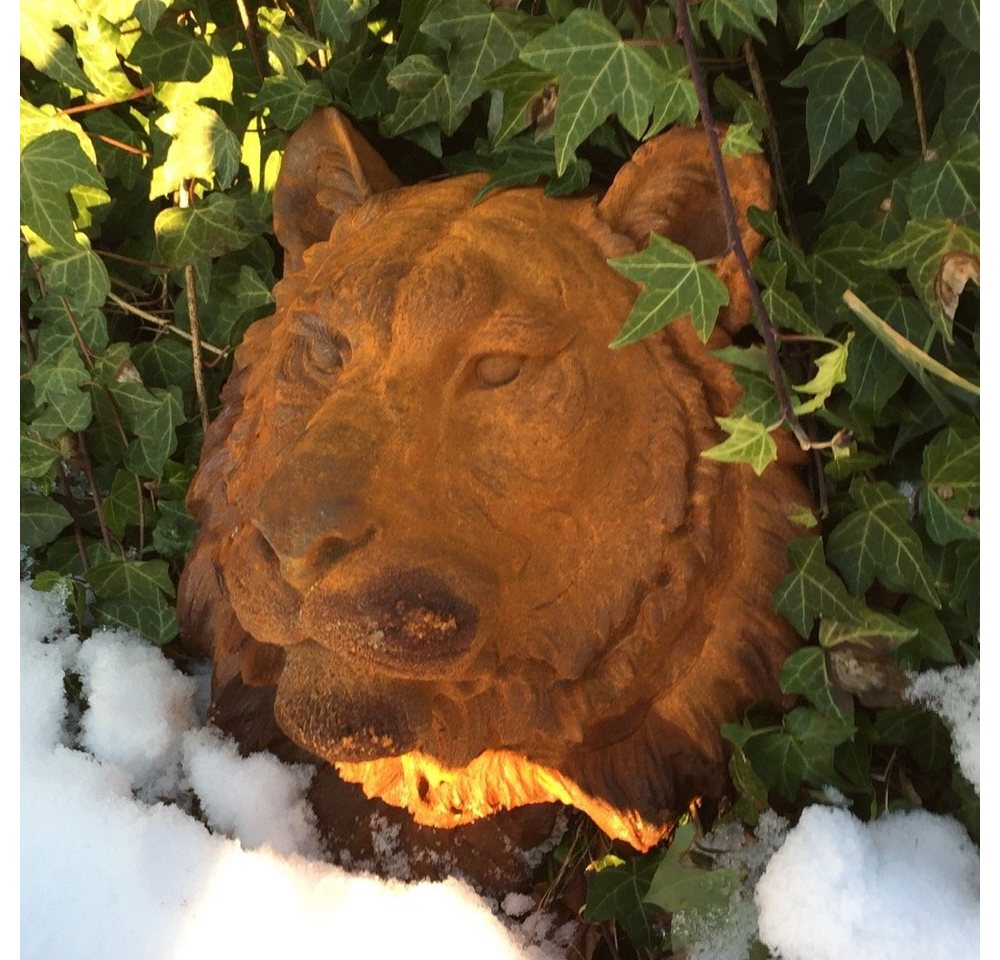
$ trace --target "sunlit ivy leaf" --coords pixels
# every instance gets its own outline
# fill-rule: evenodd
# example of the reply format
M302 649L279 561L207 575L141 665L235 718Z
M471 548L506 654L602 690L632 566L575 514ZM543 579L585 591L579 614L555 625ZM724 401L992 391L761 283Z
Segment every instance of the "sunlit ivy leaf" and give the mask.
M454 110L463 109L485 91L484 78L516 58L522 46L546 27L545 22L515 10L500 6L494 9L488 0L445 0L432 8L419 29L448 48L448 68Z
M912 217L918 219L947 218L969 222L970 215L978 213L979 201L980 153L979 137L968 134L941 152L937 159L924 162L917 167L910 180L907 201Z
M845 342L831 349L815 360L817 371L814 377L806 383L792 386L797 393L809 395L812 399L796 401L793 405L795 413L801 415L814 412L823 406L837 385L845 381L846 375L846 367L850 345L854 336L853 332L848 334Z
M374 0L317 0L314 14L316 28L320 35L328 38L336 44L345 44L350 41L352 25L366 16L374 4Z
M63 37L57 32L57 28L68 26L77 27L84 21L81 12L72 0L51 0L45 3L24 2L20 6L20 53L43 73L70 88L97 93L96 89L81 70L73 50Z
M852 623L859 621L857 607L840 579L826 564L821 539L813 535L793 540L788 546L787 554L791 572L779 583L774 595L775 608L792 623L802 636L808 638L816 616L830 617Z
M980 444L978 431L973 425L964 423L944 429L928 444L923 454L922 475L924 485L921 495L921 504L930 538L941 545L958 540L978 539L979 535L980 488L979 471Z
M841 39L827 38L814 47L806 56L801 66L790 73L782 83L785 87L807 87L806 130L810 151L810 181L833 154L853 137L862 118L872 139L878 140L902 102L901 88L893 73L883 61L867 55L856 45Z
M882 652L892 649L915 636L915 628L903 623L899 619L887 614L877 612L859 604L859 618L857 622L849 623L835 619L825 618L821 621L819 631L819 642L821 647L828 650L847 645L855 648L860 647Z
M120 538L124 536L127 526L141 524L144 518L140 509L142 492L136 476L125 470L117 470L110 490L101 503L102 514L109 529Z
M103 203L109 200L104 180L98 172L92 159L83 152L76 137L67 131L58 130L40 136L29 143L21 153L20 178L21 221L51 247L66 249L77 247L73 211L70 204L70 195L85 196L90 203ZM90 188L91 193L81 194L81 188Z
M540 99L543 93L555 80L554 76L526 65L518 60L508 64L483 78L483 82L489 87L500 90L503 96L502 118L497 126L493 139L494 147L499 146L528 126L532 119L529 113L529 107Z
M631 256L609 260L610 265L618 272L629 279L642 284L643 288L621 330L609 346L616 348L625 346L661 329L674 320L690 315L695 330L703 342L711 335L720 308L729 302L728 290L711 268L703 265L685 248L653 233L647 248Z
M798 46L801 47L810 43L822 33L822 28L828 24L838 19L858 4L862 0L804 0L802 13L803 27Z
M278 74L288 74L304 63L309 55L324 47L323 43L308 36L288 23L288 17L285 11L262 6L258 6L256 11L257 21L264 35L268 64Z
M724 155L739 157L749 153L754 154L762 153L763 149L752 131L752 125L748 123L730 125L721 144L721 148Z
M751 419L745 415L737 417L717 417L716 421L729 435L725 441L701 452L702 457L723 462L748 463L759 477L769 465L777 459L777 445L767 425Z
M777 23L777 0L706 0L700 5L699 15L702 22L706 23L715 37L721 40L723 32L726 28L731 28L740 33L748 34L764 43L765 38L757 22L762 18L773 24Z
M168 564L162 560L120 560L116 559L91 567L87 574L88 581L99 599L123 599L153 601L158 596L174 597L174 587L169 572Z
M223 103L233 102L234 77L233 64L236 60L234 54L228 56L212 49L212 63L210 71L198 81L165 81L156 85L156 99L172 112L180 111L203 100L217 100Z
M165 23L156 28L153 33L144 33L134 45L129 56L129 62L141 72L146 80L151 82L174 81L197 82L208 74L212 66L212 50L203 37L198 37L178 26Z
M847 724L852 723L853 705L849 697L845 698L836 688L828 673L825 655L821 647L809 646L796 651L787 658L780 673L779 680L782 691L787 694L798 694L806 698L821 714L836 718Z
M256 107L261 110L267 109L269 117L276 125L285 130L294 130L315 110L329 103L331 98L328 89L318 80L305 81L297 69L287 74L267 77L264 81L258 97Z
M899 592L911 593L938 607L940 603L932 572L925 559L919 537L909 522L907 500L888 483L874 483L858 478L851 484L850 495L857 509L835 527L829 537L827 547L827 558L837 567L848 586L856 596L862 596L877 577L884 585Z
M159 593L148 599L125 599L111 598L103 600L95 605L95 612L100 622L108 627L119 627L136 633L155 644L163 646L179 634L179 625L174 608Z
M635 944L653 947L659 938L652 923L658 912L654 906L643 902L658 863L658 857L634 857L627 861L613 856L591 865L586 871L587 897L583 916L587 922L598 923L607 920L617 920Z
M173 267L180 267L201 255L216 257L228 252L243 248L254 236L242 219L236 200L232 197L218 193L212 193L194 207L183 209L175 207L164 210L156 217L155 229L160 256Z
M156 121L158 127L173 138L164 162L153 170L150 192L150 199L175 191L188 179L200 179L211 185L217 178L220 189L226 189L230 186L239 168L241 153L240 141L227 127L217 112L203 105L191 104L165 114Z
M56 539L60 532L72 521L72 517L62 505L50 497L22 493L20 505L20 543L30 548L42 547Z
M635 138L641 138L649 127L651 114L660 102L676 103L677 115L671 119L687 118L692 92L690 79L672 75L655 61L643 48L626 44L612 24L602 15L594 11L576 9L561 23L527 43L521 52L521 60L536 68L559 77L559 95L554 124L557 172L562 173L574 158L576 147L612 113L617 114L626 130ZM658 116L658 123L670 122ZM678 97L680 89L688 92Z
M84 26L75 30L74 35L77 53L81 60L85 74L98 91L104 100L124 100L133 93L136 89L122 68L118 53L129 43L118 27L103 16L92 16L87 18Z
M901 165L892 165L879 154L862 153L846 161L839 169L837 187L826 209L825 222L830 225L855 223L871 230L878 239L884 242L893 240L902 234L908 215L906 200L906 177Z
M445 133L453 133L463 118L462 114L455 110L450 79L441 66L426 54L414 54L392 69L387 76L389 86L399 91L400 95L394 112L385 122L386 132L392 136L411 131L430 123L438 122Z
M902 236L887 247L881 255L868 259L866 263L877 268L906 268L908 277L947 341L952 339L951 327L959 295L966 280L959 281L949 279L949 266L966 263L975 269L974 279L978 282L979 244L979 233L951 220L940 219L924 220L915 219L908 222Z

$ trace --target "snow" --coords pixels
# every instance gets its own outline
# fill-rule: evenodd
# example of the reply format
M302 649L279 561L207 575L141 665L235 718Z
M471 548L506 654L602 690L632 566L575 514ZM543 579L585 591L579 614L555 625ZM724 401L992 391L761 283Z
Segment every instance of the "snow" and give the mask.
M472 889L456 880L408 885L350 873L319 859L319 841L304 796L312 771L288 766L265 754L243 760L218 733L197 723L197 682L178 673L159 651L130 634L98 631L83 644L73 635L58 599L21 585L21 957L25 960L161 960L197 960L227 955L257 958L296 955L509 959L560 956L555 943L534 944L522 925L509 930ZM67 680L80 683L88 705L79 718L68 709L63 690ZM215 833L189 814L195 796Z
M760 938L781 960L914 960L972 960L979 957L979 855L964 830L956 821L921 810L891 813L866 824L843 809L811 805L771 859L756 889Z
M267 753L241 759L232 743L204 722L205 679L181 676L159 650L126 633L100 630L82 643L73 635L59 599L21 585L21 957L27 960L214 958L222 953L257 959L303 952L378 958L549 958L561 956L576 927L535 908L530 896L511 893L498 910L457 880L410 885L346 871L321 858L319 837L305 796L313 769L282 764ZM720 867L737 868L745 878L727 917L712 929L700 929L678 914L675 933L687 942L688 960L742 960L757 936L782 960L911 960L972 960L979 951L979 855L960 824L924 811L887 814L867 825L839 806L807 807L795 828L768 810L751 839L733 822L702 839ZM918 701L940 711L954 730L959 763L978 788L978 716L974 736L964 734L978 708L978 667L922 679L914 687ZM73 708L65 692L80 691L86 706ZM385 836L386 856L395 851L392 836ZM835 805L844 800L831 790L827 798Z
M910 699L938 713L945 721L951 731L954 756L963 774L979 793L981 780L980 761L980 663L976 663L966 667L956 666L940 671L929 671L915 676L908 694Z

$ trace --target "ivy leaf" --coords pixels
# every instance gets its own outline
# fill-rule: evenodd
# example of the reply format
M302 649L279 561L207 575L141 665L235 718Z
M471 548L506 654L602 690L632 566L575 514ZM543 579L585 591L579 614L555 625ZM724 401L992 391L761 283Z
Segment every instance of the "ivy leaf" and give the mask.
M762 153L763 149L752 131L752 125L748 123L730 125L721 145L723 155L739 157L749 153L754 154Z
M187 104L160 117L156 122L157 126L171 136L172 140L164 162L153 170L150 192L150 199L175 191L188 179L199 179L209 184L217 179L220 189L228 189L239 169L241 150L239 139L227 128L217 111L200 104Z
M198 531L198 526L188 513L182 501L161 500L157 504L160 518L153 530L152 537L153 546L159 555L168 559L183 560L192 546Z
M653 233L647 248L633 255L607 261L615 270L629 279L642 284L643 288L621 330L610 344L611 348L618 348L639 340L661 329L674 320L690 315L695 331L704 343L713 330L720 309L729 302L728 290L712 270L696 260L687 249Z
M399 91L400 95L394 113L385 121L386 133L392 137L435 122L439 123L443 132L447 134L453 133L463 118L454 108L450 79L441 67L430 57L424 54L413 54L388 73L387 80L389 86Z
M912 174L907 195L907 202L913 218L920 219L948 218L968 221L969 216L978 213L979 202L980 152L979 137L966 134L958 142L941 151L937 159L922 163Z
M940 116L940 121L947 136L957 138L967 134L978 135L980 128L980 57L976 52L945 38L934 61L939 73L945 77L944 102Z
M811 380L804 384L792 386L796 392L813 396L809 401L797 401L793 406L794 412L799 415L813 413L824 405L836 386L846 380L846 368L850 343L854 336L853 332L848 334L844 343L838 345L814 361L818 371Z
M86 576L97 597L103 600L118 599L153 601L158 596L174 597L174 587L169 574L168 564L163 560L123 560L115 559L91 567Z
M544 29L544 22L519 12L502 7L492 8L488 0L445 0L432 8L420 27L421 31L448 47L448 64L453 110L461 110L486 91L483 78L516 58L523 44Z
M294 130L315 110L330 103L330 93L320 80L305 81L297 69L287 74L267 77L264 81L257 99L256 108L262 111L266 109L271 120L280 128L286 130Z
M827 227L817 240L809 263L813 278L811 312L821 330L830 330L846 313L842 298L845 291L863 289L871 283L886 282L867 260L878 253L880 245L872 233L854 222Z
M175 0L138 0L134 8L134 15L146 33L151 34L155 31L157 23L162 15L172 4Z
M794 626L803 637L808 638L816 616L829 617L852 623L858 622L857 607L839 577L826 565L821 538L808 536L793 541L786 547L791 572L779 583L774 595L775 608Z
M791 242L779 224L777 212L773 210L762 210L752 206L748 211L748 222L753 229L771 241L764 250L771 258L787 264L793 280L808 281L814 278L813 271L801 249Z
M906 268L908 277L946 340L952 341L952 324L959 296L968 278L978 283L979 267L979 233L951 220L939 219L915 219L908 222L902 236L887 247L881 255L867 260L868 265L878 268Z
M56 81L70 88L93 93L98 92L82 71L77 61L73 50L61 35L57 32L57 28L65 26L79 27L83 22L80 11L72 0L55 0L47 3L21 3L20 8L20 53L39 70Z
M797 294L787 288L788 265L783 262L768 261L758 257L754 264L755 273L760 281L764 282L761 274L768 273L767 285L761 294L764 305L773 324L778 327L809 335L816 335L820 333L819 329L806 312L801 300Z
M350 41L352 24L364 19L374 4L374 0L317 0L314 13L316 29L323 36L331 40L336 44L346 44Z
M163 645L179 635L179 624L173 607L158 593L150 598L138 599L129 599L111 598L100 601L95 607L95 612L100 622L109 627L119 627L137 633L154 644Z
M825 220L829 225L854 223L871 230L880 241L892 241L901 235L908 218L906 199L906 181L903 171L877 154L863 153L849 159L840 167L836 190L826 209Z
M650 124L650 117L657 104L670 102L677 115L668 119L658 115L658 125L688 115L691 100L686 96L679 96L677 91L691 87L689 79L672 75L640 47L626 44L612 24L602 14L575 8L562 23L546 31L526 44L521 52L521 59L529 65L559 78L559 90L554 125L557 172L562 174L574 158L576 148L612 113L617 114L626 130L635 138L642 138Z
M529 112L532 104L539 101L545 91L556 79L553 75L535 69L517 60L484 77L483 82L490 87L501 91L503 96L502 107L502 117L494 131L492 141L494 148L499 146L533 122Z
M41 268L46 281L47 295L67 298L72 309L83 311L103 305L110 289L110 282L104 262L87 246L79 246L72 248L52 248L30 237L28 250L32 260ZM78 239L87 242L79 234Z
M231 196L213 192L194 207L183 209L174 207L162 211L157 215L154 227L160 255L171 267L179 268L203 255L214 257L245 247L254 235L241 218L236 200Z
M810 646L796 651L786 659L779 677L779 683L783 692L787 694L798 694L804 697L823 715L837 719L849 726L853 721L853 702L837 689L828 672L824 651L820 647Z
M137 474L155 479L160 477L165 463L177 446L176 428L184 422L180 390L176 387L146 389L141 383L125 382L110 385L109 389L136 438L128 447L125 458L125 467Z
M979 538L980 483L979 478L980 444L978 430L971 424L959 423L940 432L924 450L922 468L923 489L921 495L921 504L929 535L934 542L943 545L959 540L970 540Z
M702 22L706 23L716 39L722 39L723 31L728 27L739 33L748 34L763 43L765 39L757 21L762 18L775 25L777 21L777 0L706 0L700 5L699 15Z
M806 129L810 152L810 182L833 154L853 137L862 118L872 139L878 140L902 102L901 88L893 73L881 60L866 55L861 48L845 40L829 38L822 41L807 54L802 64L781 82L786 87L807 87L806 116Z
M85 198L87 206L109 202L107 188L92 159L85 154L75 136L67 131L57 130L40 136L28 143L21 153L20 176L21 221L50 246L57 249L78 248L70 196Z
M179 27L164 23L150 33L144 33L136 42L128 56L128 61L140 71L146 80L155 83L170 81L196 82L207 76L212 67L212 50L204 38L198 37Z
M857 509L838 524L829 536L827 547L828 558L838 569L851 591L860 598L876 578L894 591L912 593L936 607L940 605L933 574L925 559L919 537L908 520L909 503L887 483L874 483L858 478L851 484L850 495Z
M20 505L20 543L31 549L42 547L52 542L73 519L63 506L50 497L22 493Z
M32 368L29 375L37 393L35 399L48 405L47 410L33 421L32 427L43 437L53 438L65 432L80 430L88 426L93 414L90 395L84 388L89 381L89 374L76 350L72 347L66 347L54 357L39 361Z
M588 866L585 875L587 883L587 898L583 916L587 922L598 923L607 920L617 920L635 944L651 947L658 941L653 921L658 912L654 906L643 902L658 862L658 857L633 857L626 861L611 855Z
M737 417L717 417L716 421L729 435L727 439L719 444L701 452L702 457L723 462L737 462L748 463L759 477L768 466L777 459L777 445L767 426L744 415Z
M799 48L811 42L820 35L824 26L838 19L858 4L862 0L804 0L802 16L803 26L798 46Z
M866 607L861 607L861 615L858 623L850 623L828 618L821 620L819 631L819 643L822 648L829 650L845 646L867 648L878 653L895 649L897 645L911 639L916 635L915 627L902 623L899 619L889 615L876 612Z
M678 825L668 850L660 861L644 899L658 908L675 914L683 911L694 922L708 920L726 914L741 883L739 871L732 869L703 869L686 862L697 831L694 823L687 821Z
M117 470L109 492L101 504L103 517L108 527L121 539L125 534L128 525L139 525L143 519L143 514L140 508L141 489L136 476L125 470Z

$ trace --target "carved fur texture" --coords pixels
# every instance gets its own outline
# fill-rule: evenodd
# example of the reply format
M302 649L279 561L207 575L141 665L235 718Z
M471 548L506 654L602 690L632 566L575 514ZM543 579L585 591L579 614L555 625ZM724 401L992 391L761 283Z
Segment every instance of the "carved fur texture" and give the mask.
M729 414L740 392L728 369L708 352L729 341L721 330L704 346L685 319L630 347L608 350L639 290L606 263L644 247L652 230L690 246L701 259L713 257L732 298L723 323L732 332L748 321L748 299L728 248L703 131L677 129L642 146L602 198L549 199L540 187L499 191L472 205L486 176L472 175L403 188L342 115L326 109L309 120L290 143L275 199L276 229L289 257L274 316L253 325L240 348L188 502L202 529L181 583L180 610L186 643L213 657L217 716L246 743L266 740L274 723L296 744L422 825L451 828L527 804L560 801L583 810L607 833L643 851L661 839L692 796L721 790L725 763L718 727L757 700L777 696L776 674L796 638L770 605L795 530L787 515L808 499L789 451L759 479L748 466L721 464L698 456L723 438L714 418ZM744 218L749 205L768 206L771 190L763 160L727 160L751 256L760 244Z

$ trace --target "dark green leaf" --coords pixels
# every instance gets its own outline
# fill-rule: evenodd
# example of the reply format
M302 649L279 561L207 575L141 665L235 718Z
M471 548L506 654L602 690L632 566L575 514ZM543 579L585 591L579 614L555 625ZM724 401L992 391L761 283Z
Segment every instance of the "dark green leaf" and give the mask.
M102 503L102 513L108 528L120 538L124 536L128 525L138 525L143 522L142 503L142 491L140 483L136 476L124 470L117 470L110 490Z
M858 611L843 584L826 564L821 538L810 536L791 541L787 549L788 558L791 571L778 585L774 599L776 609L789 620L802 636L808 638L816 616L830 617L848 622L858 622Z
M149 598L139 599L105 599L96 604L95 611L100 622L111 627L119 627L133 631L154 644L162 645L167 643L179 634L179 624L174 609L159 593Z
M626 862L615 858L593 864L585 873L587 884L587 900L583 915L586 922L595 923L607 920L617 920L637 945L652 947L660 939L652 923L658 912L651 904L643 903L658 862L657 857L634 857Z
M330 102L330 95L325 86L318 80L305 81L296 69L287 74L267 77L264 81L257 100L257 107L262 110L267 109L269 117L276 125L285 130L294 130L314 111Z
M540 104L542 95L555 79L553 75L537 70L518 61L514 61L483 78L485 84L502 92L502 115L493 135L493 146L498 147L532 123L531 108L533 104ZM554 172L555 162L553 157L552 167Z
M129 62L140 70L147 81L155 82L172 81L199 81L207 75L212 67L212 51L204 38L195 36L182 28L165 23L150 33L144 33L133 46L128 58Z
M826 660L823 650L818 647L805 647L789 656L783 665L779 679L782 691L788 694L800 694L816 707L821 714L837 719L843 723L851 724L851 713L842 706L843 698L835 689L827 670Z
M317 0L314 13L317 32L331 40L336 44L345 44L350 41L352 24L364 19L374 4L374 0Z
M753 37L762 42L765 38L757 22L762 18L773 24L777 22L777 0L706 0L700 6L699 15L702 22L706 23L716 38L721 39L725 29L730 28Z
M901 86L884 62L868 55L856 45L844 40L829 38L822 41L807 54L801 66L788 75L782 83L787 87L807 87L806 127L811 159L809 177L811 181L827 160L855 134L859 123L863 119L872 140L878 140L902 102Z
M924 450L922 473L924 484L921 496L921 503L929 535L936 543L945 544L958 540L979 538L980 487L979 478L979 441L978 430L970 424L959 424L940 432Z
M20 543L32 549L44 546L53 541L66 526L72 522L72 517L62 505L50 497L22 493L21 498Z
M158 596L174 597L174 587L170 577L167 563L162 560L112 560L93 567L87 572L87 578L97 597L103 600L120 599L154 602Z
M969 222L970 215L978 213L979 202L980 146L978 136L966 135L953 145L941 151L937 158L923 163L915 170L910 180L907 201L912 217L922 219L947 218Z
M857 5L862 0L804 0L802 13L803 25L798 47L808 44L821 35L823 27L840 18L851 9Z
M219 256L227 252L243 248L253 237L252 232L245 226L236 201L233 197L215 192L191 209L167 208L156 217L155 227L160 254L170 266L181 267L200 255Z

